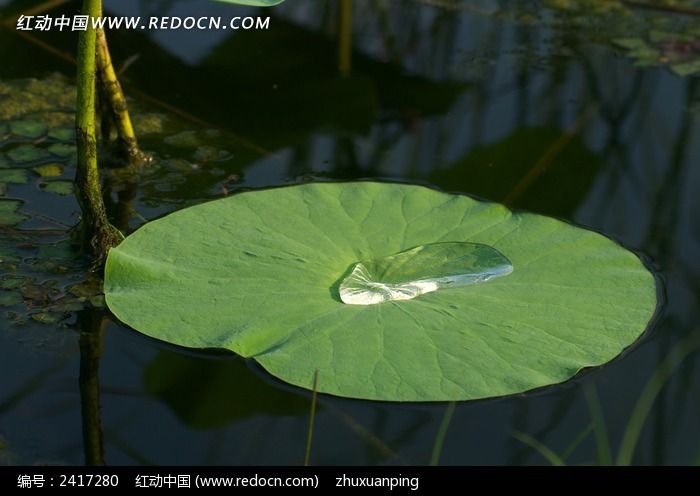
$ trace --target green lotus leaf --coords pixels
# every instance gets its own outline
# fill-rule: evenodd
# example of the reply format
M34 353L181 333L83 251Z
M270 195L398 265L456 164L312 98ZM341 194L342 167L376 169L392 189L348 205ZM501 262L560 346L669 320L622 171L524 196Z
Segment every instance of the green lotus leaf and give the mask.
M615 358L644 332L656 309L656 280L636 255L604 236L545 216L512 212L500 205L411 185L358 182L350 183L317 183L243 193L180 211L143 226L108 254L105 278L106 303L121 321L152 337L190 348L224 348L254 359L277 378L310 389L315 369L319 371L318 391L342 396L380 400L411 401L468 400L518 393L568 380L584 367L598 366ZM339 289L360 263L372 269L377 285L390 273L391 283L412 284L434 277L464 281L460 274L492 272L500 277L476 277L472 284L444 285L431 291L371 304L344 304ZM434 267L418 267L433 258Z

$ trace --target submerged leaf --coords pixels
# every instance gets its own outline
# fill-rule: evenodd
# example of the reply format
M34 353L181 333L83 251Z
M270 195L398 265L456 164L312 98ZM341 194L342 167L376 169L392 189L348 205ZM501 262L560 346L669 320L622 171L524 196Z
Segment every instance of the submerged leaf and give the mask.
M106 304L121 321L150 336L191 348L225 348L258 361L270 373L295 385L310 388L315 369L319 371L318 391L337 395L380 400L417 401L466 400L511 394L565 381L585 367L600 365L613 359L643 333L656 309L656 281L637 256L604 236L545 216L511 212L503 206L410 185L361 182L312 184L243 193L180 211L143 226L108 254L105 278ZM338 296L338 284L356 262L379 260L424 244L465 242L491 247L512 263L513 273L487 282L432 292L413 299L372 305L345 305Z

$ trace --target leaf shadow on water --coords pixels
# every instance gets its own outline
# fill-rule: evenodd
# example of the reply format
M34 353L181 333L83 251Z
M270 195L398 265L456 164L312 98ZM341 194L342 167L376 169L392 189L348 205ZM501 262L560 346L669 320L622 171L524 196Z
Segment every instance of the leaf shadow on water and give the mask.
M204 429L223 426L251 416L261 414L290 416L307 414L309 410L309 402L305 395L293 393L271 385L250 369L243 358L227 354L215 357L181 353L163 350L145 368L143 377L146 392L166 405L185 423L193 428Z

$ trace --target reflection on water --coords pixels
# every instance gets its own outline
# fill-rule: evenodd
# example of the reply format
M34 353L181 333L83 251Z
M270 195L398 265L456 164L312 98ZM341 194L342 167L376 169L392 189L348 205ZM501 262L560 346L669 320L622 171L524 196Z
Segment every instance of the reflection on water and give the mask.
M561 456L580 437L567 463L614 462L623 446L634 463L692 463L699 451L697 350L684 338L698 331L700 208L692 186L698 184L700 83L697 76L680 77L666 67L679 57L682 41L667 34L697 28L697 18L654 12L622 17L533 10L530 2L435 2L457 7L447 8L416 0L354 1L352 56L339 49L340 1L296 0L272 11L271 30L231 33L171 32L110 32L116 65L131 60L123 75L127 93L133 97L142 146L156 155L155 164L135 179L114 170L106 180L107 203L114 222L127 230L175 209L249 188L327 179L386 178L427 183L559 217L599 230L648 257L665 281L666 305L643 343L625 357L565 385L517 397L459 404L443 423L447 406L365 402L320 396L311 463L382 464L428 463L441 442L441 464L547 463L536 448L540 441ZM49 147L73 138L49 133L71 114L69 88L74 35L55 31L22 36L10 29L1 29L0 109L3 121L29 120L47 124L45 131L15 125L19 136L2 127L0 167L0 194L24 201L22 231L5 225L0 232L0 275L4 300L0 315L0 461L11 463L101 463L152 464L301 464L304 456L311 394L283 385L234 356L184 353L131 332L102 311L99 296L85 278L86 264L72 256L66 228L75 222L76 203L46 185L70 177L73 165L68 150ZM157 5L158 15L228 15L229 6L203 2L106 1L117 13L149 15ZM664 57L635 68L627 48L610 40L641 37ZM12 97L32 85L64 90L14 106ZM639 400L645 387L656 388L653 405L639 423ZM3 17L40 2L14 0L0 6ZM630 453L631 430L639 435Z

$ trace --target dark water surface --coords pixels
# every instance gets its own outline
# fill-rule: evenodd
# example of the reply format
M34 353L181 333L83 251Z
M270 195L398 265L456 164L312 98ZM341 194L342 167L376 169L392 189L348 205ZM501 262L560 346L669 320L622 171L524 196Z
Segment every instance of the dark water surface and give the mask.
M315 464L424 464L430 462L443 420L450 420L439 460L443 464L547 464L535 449L522 442L520 432L561 454L571 447L568 464L606 463L606 436L615 459L622 443L642 430L631 461L642 464L688 464L700 462L700 359L694 351L676 368L665 368L691 335L700 333L700 202L696 187L700 183L699 76L679 76L663 63L640 67L610 40L651 31L698 30L698 19L651 12L621 16L605 13L582 20L576 13L538 8L539 2L355 1L352 66L345 78L338 74L338 1L292 0L273 11L269 31L114 32L109 35L116 65L131 61L123 76L144 147L155 155L154 165L135 183L115 170L107 179L110 213L122 229L132 229L165 213L244 189L328 179L379 178L423 183L562 218L604 233L648 258L663 282L666 302L651 330L626 356L565 384L514 397L457 404L452 418L445 419L448 404L391 404L320 396L311 461ZM78 217L74 198L45 191L52 180L32 172L24 184L7 184L5 197L25 200L22 212L31 217L20 228L51 230L27 235L9 227L0 231L6 246L19 252L0 261L0 277L23 275L34 279L19 290L23 301L0 309L0 463L84 463L101 430L107 464L299 464L303 461L311 394L273 380L253 364L227 354L196 354L153 341L115 322L95 299L48 311L66 287L84 281L88 264L61 241ZM75 35L56 31L20 36L12 27L0 30L2 99L52 113L51 129L70 122L70 90L74 68L67 59L75 47ZM106 9L126 15L223 15L264 12L193 0L105 0ZM19 0L0 2L2 17L13 15L33 3ZM5 139L0 150L5 164L13 149L34 141ZM656 386L663 387L648 411L639 401ZM660 41L659 45L674 58L681 42ZM71 157L62 160L63 179L71 179ZM31 167L58 161L39 156ZM73 13L75 1L54 11ZM45 148L56 140L48 139L31 146ZM0 121L18 118L8 110Z

